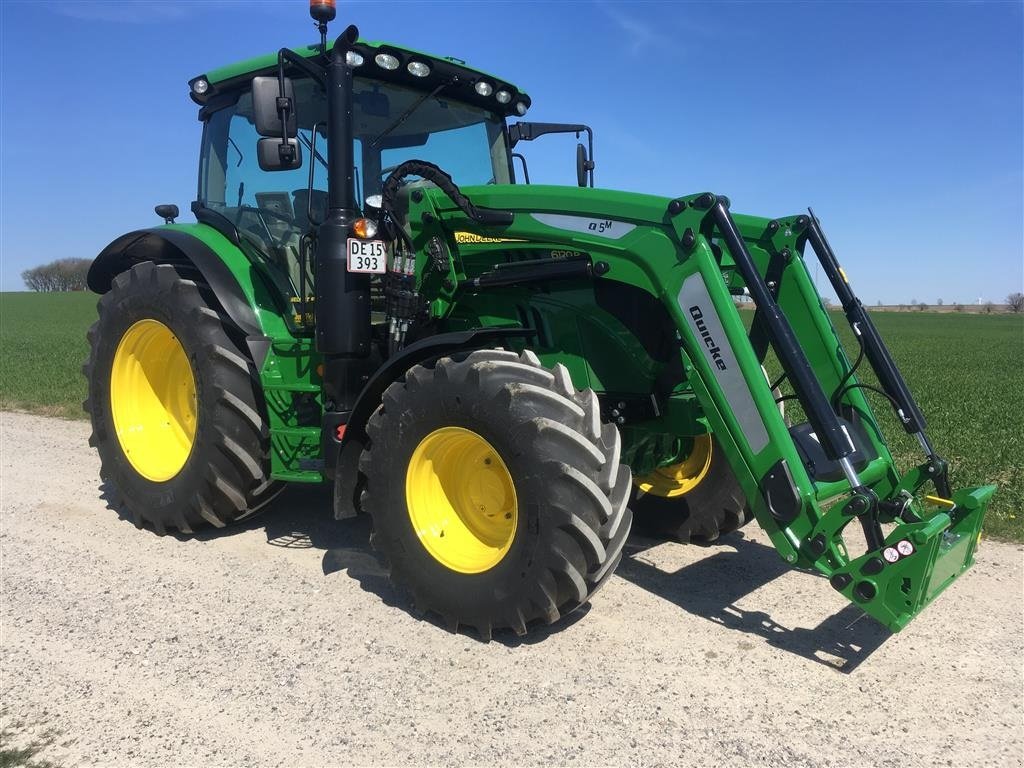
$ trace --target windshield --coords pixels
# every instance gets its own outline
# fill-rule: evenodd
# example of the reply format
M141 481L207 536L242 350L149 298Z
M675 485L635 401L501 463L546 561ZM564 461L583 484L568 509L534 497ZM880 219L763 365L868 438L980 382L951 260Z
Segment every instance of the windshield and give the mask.
M383 179L400 163L412 159L428 161L442 167L459 186L511 183L504 119L491 112L443 97L367 78L355 78L353 121L356 197L360 204L369 195L379 193ZM307 208L318 221L325 202L327 179L325 162L327 105L324 92L309 79L294 80L303 167L289 171L263 172L258 165L256 151L257 134L253 122L252 94L243 90L235 103L213 113L207 121L201 165L200 201L250 229L256 237L266 239L267 231L248 208L267 209L267 200L272 201L272 213L293 217L303 232L308 230ZM309 163L313 162L313 192L311 202L307 197ZM310 157L314 131L316 135L316 155Z
M443 97L373 80L357 78L354 87L354 135L362 146L363 162L367 177L364 181L364 195L379 192L380 182L400 163L413 159L428 161L442 168L461 186L510 183L509 162L503 119L493 113Z

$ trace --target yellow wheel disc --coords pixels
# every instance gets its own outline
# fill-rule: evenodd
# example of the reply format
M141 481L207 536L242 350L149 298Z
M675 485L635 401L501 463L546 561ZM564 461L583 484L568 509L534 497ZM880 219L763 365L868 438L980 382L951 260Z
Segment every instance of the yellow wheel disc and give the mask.
M148 480L159 482L171 479L181 471L191 452L195 436L197 419L196 385L192 369L184 349L170 328L157 320L147 319L133 324L121 338L113 359L110 382L110 404L115 430L123 452L135 470Z
M498 564L509 550L517 528L517 501L512 477L497 451L482 437L473 431L459 427L443 427L427 435L413 452L406 474L406 496L407 508L413 528L427 552L440 563L456 572L469 574L485 572Z
M667 498L682 496L697 487L707 475L711 465L712 455L712 438L708 433L694 438L693 447L687 458L680 462L672 465L658 468L649 474L635 479L635 484L645 493Z

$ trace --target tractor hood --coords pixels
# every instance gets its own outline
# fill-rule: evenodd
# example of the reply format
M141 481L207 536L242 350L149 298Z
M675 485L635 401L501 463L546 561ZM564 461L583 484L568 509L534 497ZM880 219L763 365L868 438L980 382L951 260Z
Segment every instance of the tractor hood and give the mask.
M672 198L623 191L565 186L519 184L476 186L461 188L476 206L516 212L544 213L626 221L662 225L668 222L667 208ZM436 210L443 212L458 210L454 204L441 190L431 189L426 193Z

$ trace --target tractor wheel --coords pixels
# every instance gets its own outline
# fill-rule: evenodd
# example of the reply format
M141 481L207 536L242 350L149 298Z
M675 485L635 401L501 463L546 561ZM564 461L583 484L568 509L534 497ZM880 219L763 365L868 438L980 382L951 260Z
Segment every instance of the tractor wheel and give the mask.
M616 568L631 525L629 468L619 463L620 439L616 426L601 423L599 404L592 390L576 391L564 366L546 370L532 352L484 350L411 368L401 380L389 386L367 427L370 441L359 462L366 484L361 506L373 517L373 545L389 562L393 581L410 592L418 612L436 612L453 632L468 625L487 641L493 629L510 628L522 636L533 623L551 623L588 601Z
M258 377L236 327L220 311L206 287L183 277L174 266L144 262L117 276L98 304L99 319L89 331L90 355L82 370L88 380L89 396L83 405L93 421L90 444L99 449L101 472L115 508L123 509L140 528L147 522L160 535L172 528L186 534L207 524L220 527L253 513L281 488L269 480L269 441Z
M752 517L744 495L724 454L712 435L694 437L692 449L684 460L674 465L660 468L645 476L634 478L634 497L630 505L636 513L638 530L684 542L708 543L745 525Z

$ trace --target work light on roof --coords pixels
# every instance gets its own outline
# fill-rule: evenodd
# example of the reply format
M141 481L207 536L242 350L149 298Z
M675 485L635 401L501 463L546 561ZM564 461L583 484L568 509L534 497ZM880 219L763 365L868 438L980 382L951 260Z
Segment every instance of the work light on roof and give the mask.
M385 53L379 53L375 56L374 60L377 65L383 69L388 70L394 70L398 69L400 63L397 57L393 55Z
M207 80L203 79L199 79L192 83L192 90L196 95L203 96L209 89L209 84Z
M508 91L503 89L498 91L495 95L496 100L501 104L507 104L511 101L512 97L511 93Z
M523 116L527 113L528 107L525 102L517 102L515 106L516 115Z
M427 77L430 73L430 69L429 65L421 61L410 61L407 65L407 69L409 73L416 77Z
M493 91L493 86L488 81L480 80L474 86L476 92L482 96L489 96Z
M358 67L364 64L364 58L360 53L350 50L345 53L346 64L350 67Z

